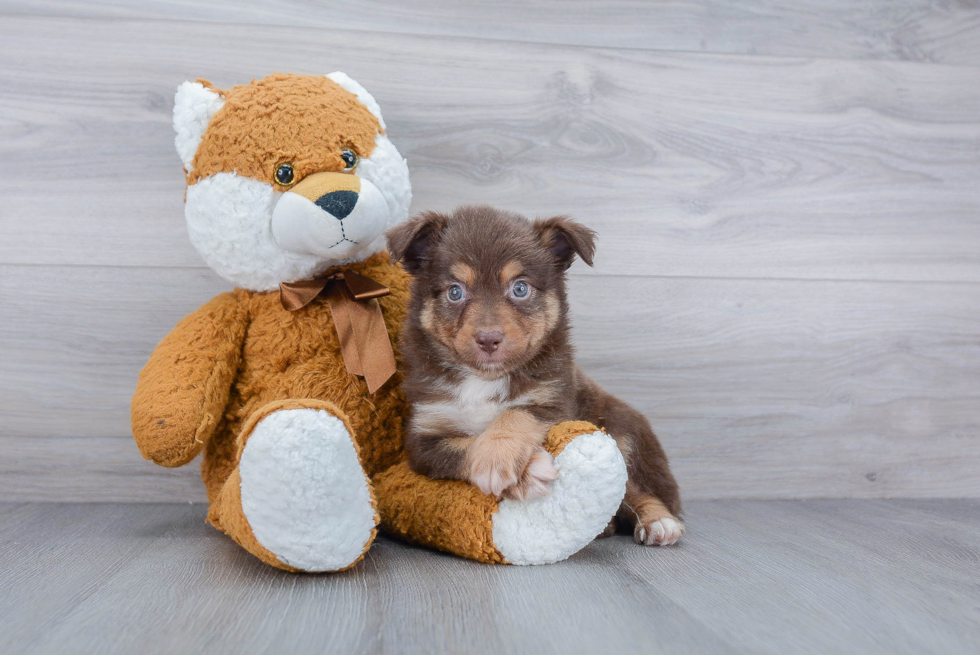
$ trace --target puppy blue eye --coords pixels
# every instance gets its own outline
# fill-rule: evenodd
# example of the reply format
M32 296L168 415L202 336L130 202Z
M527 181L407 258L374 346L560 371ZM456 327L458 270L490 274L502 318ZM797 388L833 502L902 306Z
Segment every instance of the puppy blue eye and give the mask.
M464 293L463 288L458 284L453 284L448 288L447 292L447 296L450 301L455 302L462 300Z
M522 281L518 281L513 285L512 290L512 294L517 298L525 298L529 294L530 288L526 282Z

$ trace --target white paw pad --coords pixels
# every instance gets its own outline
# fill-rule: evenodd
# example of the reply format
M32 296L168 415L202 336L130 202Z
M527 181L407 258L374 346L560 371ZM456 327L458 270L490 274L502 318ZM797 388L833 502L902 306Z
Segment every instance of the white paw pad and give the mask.
M292 409L274 412L260 421L247 441L239 463L242 509L257 540L285 564L306 571L332 571L345 568L358 559L372 538L376 524L369 486L350 435L342 421L325 410Z
M636 542L643 545L661 546L674 545L683 535L686 530L680 521L672 517L665 517L645 525L637 524L634 533L634 538Z

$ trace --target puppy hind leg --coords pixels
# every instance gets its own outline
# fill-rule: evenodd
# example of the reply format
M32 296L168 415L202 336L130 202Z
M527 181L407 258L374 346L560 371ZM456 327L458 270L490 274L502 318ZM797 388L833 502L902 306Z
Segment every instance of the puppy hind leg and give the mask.
M638 544L652 546L666 546L675 544L686 532L683 523L669 511L665 504L653 494L639 489L632 481L627 483L627 492L616 516L634 527L634 539Z
M626 462L629 478L625 498L617 515L623 521L634 528L634 537L637 542L646 545L672 545L684 534L684 526L677 517L681 510L680 495L667 458L647 419L635 409L591 383L586 394L586 413L596 414L598 423L613 436Z

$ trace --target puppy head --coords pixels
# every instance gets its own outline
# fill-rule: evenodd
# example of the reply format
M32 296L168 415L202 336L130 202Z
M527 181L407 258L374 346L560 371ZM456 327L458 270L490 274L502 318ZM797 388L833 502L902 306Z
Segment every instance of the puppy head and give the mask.
M594 250L594 231L564 217L530 221L522 216L485 207L460 207L451 215L427 212L387 232L388 246L394 260L400 260L416 280L408 327L426 334L452 361L487 375L503 375L527 363L558 333L567 330L566 312L565 273L577 255L591 267Z

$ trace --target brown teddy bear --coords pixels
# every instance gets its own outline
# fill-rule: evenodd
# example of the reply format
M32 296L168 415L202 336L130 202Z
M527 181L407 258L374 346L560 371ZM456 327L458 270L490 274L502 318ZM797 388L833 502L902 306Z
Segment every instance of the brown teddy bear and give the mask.
M408 217L411 193L406 162L388 139L378 104L362 86L340 72L325 76L273 75L223 92L202 79L179 86L174 109L175 143L187 176L185 207L189 238L208 265L239 288L220 295L181 321L154 351L140 376L132 404L133 433L143 456L170 468L186 464L203 450L202 473L210 504L207 520L267 564L291 571L337 571L351 567L364 556L380 526L396 536L485 562L530 564L558 561L579 550L603 530L621 502L626 482L625 465L612 439L584 422L554 427L547 442L560 474L548 496L528 503L496 499L461 481L432 481L409 470L402 452L401 427L406 408L396 369L396 336L405 313L409 284L405 272L384 253L384 231Z

